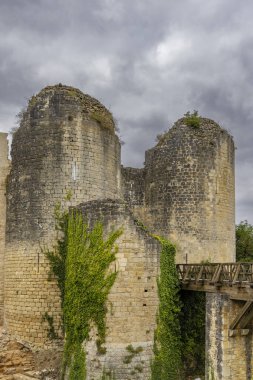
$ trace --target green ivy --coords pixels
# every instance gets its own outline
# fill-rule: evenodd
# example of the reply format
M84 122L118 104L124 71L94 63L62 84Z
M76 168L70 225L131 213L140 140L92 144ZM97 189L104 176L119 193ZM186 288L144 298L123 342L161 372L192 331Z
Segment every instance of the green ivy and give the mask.
M102 224L98 222L90 230L79 212L69 214L61 211L61 207L58 204L55 211L56 227L59 232L59 236L55 250L45 252L50 264L49 279L55 276L61 293L62 319L63 332L65 337L62 380L64 379L67 367L70 380L86 380L85 354L83 343L88 340L91 326L97 325L98 337L96 342L98 354L105 354L106 350L103 346L105 342L106 330L105 321L107 297L118 273L108 271L109 266L115 259L117 251L116 240L121 235L122 230L113 231L104 241ZM191 296L182 294L180 299L179 288L179 281L175 263L176 247L166 239L152 235L162 245L160 260L160 275L158 279L159 306L154 343L154 358L151 365L152 380L179 380L183 379L182 358L186 368L193 370L191 374L203 373L204 363L204 295L195 294ZM133 356L142 351L141 347L133 348L130 344L126 349L129 354L125 357L126 362L131 362ZM56 335L53 324L53 319L46 313L44 317L48 322L52 337ZM101 379L112 378L104 371ZM138 225L148 232L146 227L138 221Z
M159 307L157 321L157 327L155 332L154 351L154 358L151 365L152 380L182 380L181 339L179 315L181 308L181 304L179 294L179 281L175 263L175 255L176 251L175 246L165 239L160 237L154 236L160 243L162 247L160 259L160 275L158 281Z
M50 264L50 271L48 277L49 282L53 276L56 278L57 284L60 291L61 301L61 308L63 311L63 306L65 291L66 264L67 251L68 247L68 226L69 216L67 212L61 210L61 204L57 203L55 207L55 227L58 232L58 237L55 249L53 251L47 250L44 252ZM62 323L63 332L64 334L64 320Z
M85 366L86 361L86 357L85 352L83 349L82 345L78 343L71 348L73 349L68 352L73 354L72 355L72 360L70 365L70 369L68 379L71 380L75 380L79 379L81 380L86 379L86 364ZM65 349L65 353L67 352L67 348L69 349L66 344ZM63 373L63 377L64 379L64 375Z
M60 338L56 331L55 332L54 320L53 316L51 316L47 313L49 312L45 312L43 316L42 317L42 321L48 323L47 335L50 340L53 340L60 339Z
M106 328L105 321L107 297L118 273L109 271L110 264L115 260L117 251L116 240L121 234L123 230L118 230L109 234L108 238L104 241L103 234L103 225L98 221L91 230L83 220L83 216L78 212L73 212L69 214L60 211L60 209L57 205L56 212L57 228L60 232L60 234L55 251L47 251L46 255L50 262L51 272L55 275L60 291L62 301L63 321L63 327L65 338L64 350L63 371L62 376L63 380L68 367L70 380L86 380L85 353L82 344L88 340L91 325L96 325L101 349L101 345L105 342Z
M202 377L205 373L205 304L206 300L205 293L189 291L181 291L182 309L180 317L182 341L183 346L182 355L186 378L187 376Z

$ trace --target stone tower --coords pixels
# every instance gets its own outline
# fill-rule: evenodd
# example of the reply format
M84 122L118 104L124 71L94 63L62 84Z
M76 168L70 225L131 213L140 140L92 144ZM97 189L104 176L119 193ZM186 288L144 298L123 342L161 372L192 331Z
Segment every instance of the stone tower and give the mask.
M7 133L0 133L0 327L3 323L3 317L4 295L4 263L5 241L6 205L6 195L5 197L6 189L6 178L8 174L9 170L8 150Z
M177 246L177 263L196 263L206 260L214 262L230 262L235 260L234 193L234 145L232 137L212 120L201 118L199 127L187 126L183 117L170 130L161 137L157 145L146 152L145 169L123 169L123 176L125 180L125 196L137 216L156 233L170 238Z
M5 264L5 322L9 332L20 338L39 345L43 344L46 339L46 332L42 324L43 313L50 312L54 317L57 326L60 322L60 306L57 287L47 281L48 267L41 249L45 246L52 246L54 235L54 210L56 203L68 198L67 205L72 206L93 199L118 198L120 193L120 146L118 138L115 134L112 116L104 106L93 98L71 87L59 85L51 87L47 87L30 100L28 107L22 118L21 125L13 137L12 152L12 166L7 187L6 257Z

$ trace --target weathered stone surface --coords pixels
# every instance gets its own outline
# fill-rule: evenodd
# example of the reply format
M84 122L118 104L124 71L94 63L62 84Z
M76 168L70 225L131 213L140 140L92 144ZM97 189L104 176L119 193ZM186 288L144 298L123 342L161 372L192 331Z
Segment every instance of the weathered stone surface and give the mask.
M8 150L7 133L0 133L0 327L3 323L3 317L4 295L4 263L5 241L6 214L6 179L10 168L10 164L8 158Z
M232 335L229 327L244 304L244 302L229 299L229 297L219 294L206 294L207 301L206 306L206 380L212 380L213 378L219 380L232 380L236 379L251 380L253 373L253 357L252 353L253 341L252 333L253 323L249 322L246 336L244 333L246 329L241 329L234 330Z
M53 247L55 236L54 208L57 202L62 202L66 208L91 199L115 198L120 196L120 146L118 137L114 133L111 114L96 100L72 88L60 86L46 88L29 102L29 106L22 119L20 128L14 133L12 148L12 163L11 170L7 183L7 203L5 281L5 319L7 328L16 338L26 340L38 346L46 346L51 345L47 338L47 322L43 322L43 315L47 312L53 317L56 329L60 335L61 314L58 288L54 282L48 282L48 264L42 251L43 247ZM98 122L93 117L94 111L100 114L102 122Z
M177 263L187 262L192 263L208 260L214 262L230 262L235 260L234 195L234 143L230 135L211 120L202 118L199 128L190 127L184 124L184 119L180 119L164 136L156 146L146 152L145 169L138 173L136 169L123 169L123 179L125 176L125 198L131 205L136 216L156 233L165 235L175 242L177 246Z
M146 152L144 169L120 168L120 143L116 135L111 113L97 100L70 87L58 85L47 87L31 99L13 139L11 172L8 178L7 144L5 135L0 134L0 325L3 320L3 300L4 304L4 323L9 335L0 339L0 377L7 380L31 378L40 379L53 379L56 374L51 370L58 367L63 341L52 342L47 335L48 324L42 318L47 311L53 318L55 328L60 336L61 313L59 291L54 281L48 282L49 265L42 252L45 247L51 248L55 242L54 217L54 206L61 201L64 207L79 207L91 225L98 219L103 219L106 231L123 226L124 233L119 240L119 249L115 269L119 273L108 299L106 354L100 356L97 351L95 330L87 346L87 365L89 378L100 379L103 368L114 373L117 380L149 379L158 300L156 279L159 272L159 245L140 226L144 224L153 232L164 235L177 243L177 262L197 262L204 260L224 262L234 260L234 145L231 136L211 120L201 119L200 128L193 128L185 125L183 119L178 121L153 149ZM208 369L213 368L218 380L249 379L251 374L252 338L250 327L247 335L238 335L228 338L229 322L236 306L230 301L219 296L210 296L207 303L207 329ZM143 348L141 353L133 357L130 363L125 363L125 358L128 354L126 348L129 344ZM239 370L234 366L235 353L244 356ZM5 191L7 195L7 216L6 221ZM3 285L3 262L5 280Z
M122 186L123 190L124 198L131 209L136 207L144 205L145 195L145 169L132 168L128 167L122 167L121 171L122 175Z
M47 379L49 380L58 379L59 375L61 351L53 351L49 350L37 351L39 350L33 351L29 345L16 341L8 334L4 330L0 328L0 379L7 380Z
M7 239L9 243L15 240L40 240L43 235L48 235L48 230L54 227L53 216L53 211L57 201L62 201L67 194L72 195L70 204L75 204L92 199L114 198L120 195L120 146L119 141L110 124L108 128L91 118L92 111L101 112L111 118L111 114L96 100L72 88L62 86L46 87L30 102L27 110L23 115L20 128L14 133L12 147L12 164L7 189L8 208L7 213Z
M117 241L118 250L116 262L111 269L119 272L108 298L108 310L106 322L107 330L105 346L107 352L102 356L97 352L95 331L86 347L88 372L91 378L97 380L101 379L103 368L115 375L116 379L125 380L147 380L150 376L150 363L153 353L153 342L157 311L159 301L157 291L157 278L159 271L160 244L145 231L137 225L129 209L124 202L110 199L101 201L92 201L79 205L78 209L82 211L84 217L91 226L98 220L102 220L106 232L119 227L123 227L123 233ZM125 363L126 358L129 354L126 347L131 344L134 348L141 347L142 351L133 357L129 363Z

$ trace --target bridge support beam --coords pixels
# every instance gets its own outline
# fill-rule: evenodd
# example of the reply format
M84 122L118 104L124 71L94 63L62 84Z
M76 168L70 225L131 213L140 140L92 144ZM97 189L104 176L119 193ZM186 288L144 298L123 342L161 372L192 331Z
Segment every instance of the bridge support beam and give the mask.
M206 295L206 380L251 380L253 376L253 349L252 320L249 319L250 309L250 305L245 303L245 301L231 300L228 295L210 293ZM245 324L245 309L247 318L247 327ZM239 323L243 323L242 327Z

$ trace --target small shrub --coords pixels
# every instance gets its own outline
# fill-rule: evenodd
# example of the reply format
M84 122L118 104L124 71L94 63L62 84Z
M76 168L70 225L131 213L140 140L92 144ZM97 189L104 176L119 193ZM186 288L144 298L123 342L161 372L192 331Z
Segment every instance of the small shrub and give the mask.
M143 371L143 367L141 365L137 365L133 368L140 373L144 372Z
M134 356L132 355L128 355L124 357L123 362L125 364L130 364L131 363Z
M188 111L184 116L184 120L187 126L189 126L195 128L199 128L200 126L201 117L198 115L198 111L194 110L193 114Z
M158 146L162 145L163 143L169 139L169 135L170 131L165 131L162 133L157 135L156 137L156 141Z
M102 375L101 380L116 380L115 376L112 370L108 369L105 369L104 367Z
M143 351L143 348L140 346L138 346L135 350L134 347L132 345L128 345L126 348L126 350L132 354L136 355Z
M140 346L139 346L135 349L131 344L127 346L126 349L129 353L129 355L126 355L123 360L124 365L125 364L129 364L131 363L133 358L137 355L141 353L143 350L144 349Z

